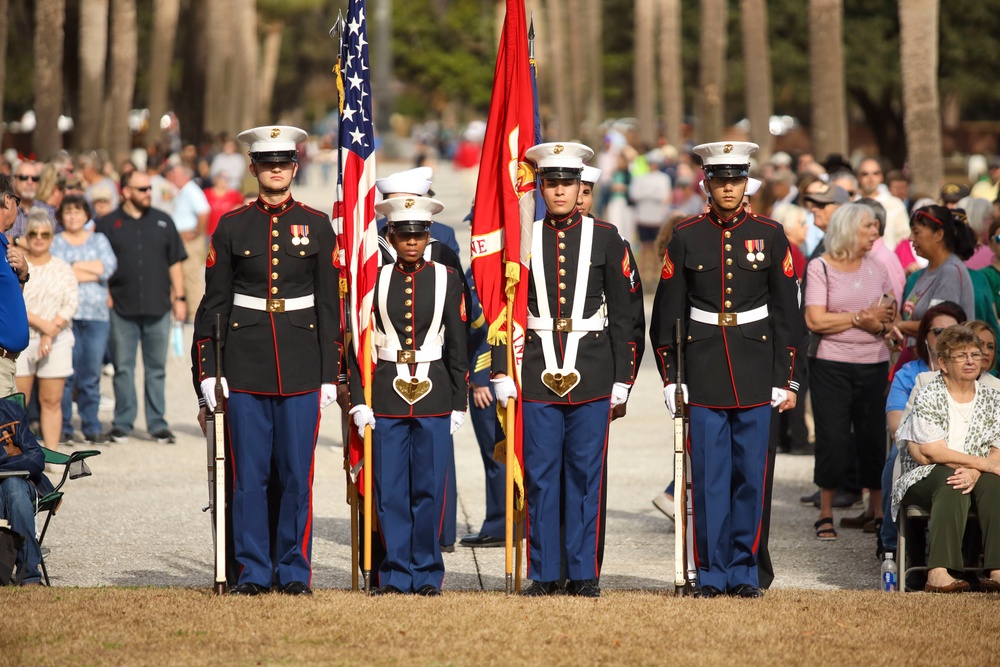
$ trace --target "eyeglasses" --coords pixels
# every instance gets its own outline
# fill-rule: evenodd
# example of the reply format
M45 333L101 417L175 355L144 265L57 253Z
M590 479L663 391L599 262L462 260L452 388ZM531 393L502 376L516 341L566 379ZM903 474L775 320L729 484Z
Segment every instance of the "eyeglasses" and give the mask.
M996 234L992 239L993 242L1000 243L1000 234Z
M15 207L20 207L21 203L21 198L16 195L7 193L9 194L5 195L8 196L12 199L13 199L15 203Z
M144 193L146 192L150 192L152 188L151 186L140 187L130 186L130 187L138 192Z
M945 331L946 327L937 327L930 329L930 332L934 334L935 336L939 336Z
M929 213L919 208L913 215L911 219L911 225L919 221L923 218L927 219L935 224L940 227L943 227L943 222Z
M963 353L951 356L950 358L955 361L960 362L965 362L972 361L978 363L982 361L983 355L977 352L975 353Z
M879 176L883 173L880 171L876 171L872 172L862 172L858 173L859 177L872 176Z
M30 239L33 238L40 238L44 240L52 239L52 232L43 232L31 231L26 234L26 237Z
M15 178L20 181L24 182L30 180L36 183L40 181L40 176L32 175L25 175L16 175Z

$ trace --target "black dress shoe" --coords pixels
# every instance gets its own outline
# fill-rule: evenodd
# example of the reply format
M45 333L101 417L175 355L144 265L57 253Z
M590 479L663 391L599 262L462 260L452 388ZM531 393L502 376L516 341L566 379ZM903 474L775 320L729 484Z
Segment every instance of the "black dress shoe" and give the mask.
M304 595L311 596L312 592L308 585L302 582L295 581L284 586L282 593L289 595Z
M397 594L401 595L406 593L398 588L391 585L387 585L382 587L373 589L371 595L376 596L393 595Z
M428 597L432 597L441 596L442 594L440 589L430 584L427 584L420 587L415 593L419 595Z
M490 547L498 547L505 546L505 538L499 538L484 534L471 534L464 537L460 540L460 546L478 548Z
M713 586L707 585L696 587L692 597L699 598L714 598L724 595L723 591Z
M268 593L270 589L264 586L249 582L239 584L229 590L229 594L239 596L255 596Z
M593 598L600 598L600 589L596 580L577 580L579 581L570 580L567 584L566 590L568 594L580 597Z
M443 553L452 553L455 551L455 547L454 543L449 545L441 545L439 550Z
M740 584L730 589L729 594L734 597L749 599L754 599L763 597L763 592L756 586L749 584Z
M522 591L521 596L534 597L548 596L557 594L560 590L557 582L545 582L533 581L526 589Z

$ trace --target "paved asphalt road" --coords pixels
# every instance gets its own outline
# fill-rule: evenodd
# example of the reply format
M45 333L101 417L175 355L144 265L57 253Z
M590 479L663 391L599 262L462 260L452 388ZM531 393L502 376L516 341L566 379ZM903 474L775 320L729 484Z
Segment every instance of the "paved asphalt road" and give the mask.
M191 385L187 355L168 359L167 418L178 437L176 445L159 445L146 437L142 409L131 442L105 447L101 456L91 460L92 477L69 482L64 505L52 523L46 543L51 549L48 564L54 586L211 586L212 544L208 514L201 512L207 497L206 447L195 419L197 408ZM628 406L628 416L612 425L609 448L607 548L601 585L608 588L667 589L672 586L674 530L650 500L664 488L672 469L671 433L655 368L647 353ZM843 528L837 542L817 542L812 527L818 512L799 503L799 496L812 490L812 457L780 455L776 469L771 547L777 571L776 588L874 588L878 578L874 536ZM314 489L314 587L321 588L350 588L350 534L342 459L339 407L325 409L318 443ZM466 424L455 436L459 501L458 536L478 530L484 514L483 469L471 425ZM504 549L457 549L446 556L446 589L503 589ZM446 164L437 168L434 189L447 207L439 222L455 227L464 250L469 232L461 222L475 193L474 173L456 173ZM296 189L300 199L327 212L332 207L329 190L314 182ZM112 395L110 378L104 377L102 391L107 400L100 417L110 424ZM408 165L380 166L380 175ZM653 286L649 288L645 305L651 307ZM858 512L838 509L837 517Z

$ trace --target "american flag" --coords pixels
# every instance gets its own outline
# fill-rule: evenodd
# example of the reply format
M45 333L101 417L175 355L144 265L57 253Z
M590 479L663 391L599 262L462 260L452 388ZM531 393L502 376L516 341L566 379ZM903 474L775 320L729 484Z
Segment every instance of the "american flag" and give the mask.
M365 0L350 0L341 55L341 74L344 92L339 126L340 198L333 217L341 217L343 261L349 288L349 316L354 351L361 367L361 351L367 343L372 309L378 256L377 229L375 222L375 155L368 45L366 38Z
M338 200L335 205L333 217L338 229L342 271L347 284L348 300L345 305L352 335L352 349L346 353L356 355L363 383L372 375L364 372L365 359L364 350L370 350L371 322L378 254L377 231L375 220L375 153L365 0L350 0L338 69L340 80L338 86L342 91L339 131L339 171ZM356 480L359 492L364 493L363 477L359 474L363 457L363 445L352 427L348 460L350 476ZM373 367L369 353L368 368Z

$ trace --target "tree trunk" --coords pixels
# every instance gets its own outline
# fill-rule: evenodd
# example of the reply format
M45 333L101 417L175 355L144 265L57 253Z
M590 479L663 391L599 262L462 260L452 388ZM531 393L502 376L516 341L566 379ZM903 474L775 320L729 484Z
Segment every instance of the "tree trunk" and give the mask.
M79 74L80 78L78 107L75 114L74 147L77 151L90 151L102 146L101 139L101 131L108 46L109 0L89 0L80 4L79 36Z
M185 55L181 89L183 93L176 98L173 105L179 119L182 134L186 141L200 142L204 135L204 102L207 62L207 7L205 2L190 2L182 7L181 24L185 27L178 34L179 48Z
M809 0L809 57L813 150L818 159L822 160L831 153L848 154L848 144L842 32L843 7L842 0Z
M586 16L585 31L587 44L584 50L587 64L586 72L587 90L589 94L586 106L585 122L587 130L586 138L595 151L601 148L602 138L599 127L605 118L605 108L603 86L603 0L586 0Z
M0 0L0 125L4 122L3 110L4 106L4 96L6 77L6 58L8 38L8 22L9 0Z
M262 58L262 70L257 120L262 123L270 122L271 110L275 83L279 62L282 37L284 25L282 21L273 21L267 24L264 40Z
M899 3L902 86L905 128L908 150L908 157L914 193L936 193L943 179L943 170L940 103L937 81L939 42L939 0L908 0Z
M550 127L552 140L565 141L573 137L575 127L572 126L571 97L569 86L569 73L567 49L565 0L548 0L547 7L548 52L550 59L548 70L554 104L554 121Z
M232 21L235 4L234 0L206 0L206 31L204 35L207 59L204 104L204 132L211 135L228 134L230 130L227 126L227 110L230 102L229 95L230 90L229 79L233 74L233 54Z
M656 121L656 81L654 43L655 19L655 7L654 0L636 0L635 7L634 27L635 35L634 55L635 61L633 69L634 85L634 101L640 150L646 150L654 146L657 138Z
M660 9L659 33L660 85L662 98L664 133L667 143L679 149L683 142L681 130L684 118L683 75L681 60L681 0L661 0Z
M755 158L760 164L769 161L773 150L773 139L769 129L770 118L773 113L772 81L769 42L768 20L766 0L741 0L742 33L744 54L745 98L748 119L750 123L750 140L761 146Z
M149 73L149 109L150 113L147 143L158 143L161 135L160 119L168 111L171 68L174 56L180 6L180 0L155 0L153 25L152 44Z
M63 57L65 14L65 0L38 0L35 9L34 58L34 100L36 123L33 138L33 149L39 160L47 160L62 148L62 138L58 128L58 121L63 105Z
M697 138L701 143L721 140L724 127L724 115L727 35L726 31L728 10L726 0L700 0L701 5L699 106Z
M394 109L394 86L392 47L393 32L392 27L392 15L393 5L392 0L379 0L375 6L373 29L369 31L368 40L373 42L374 50L370 51L371 67L373 68L372 79L374 103L373 114L376 128L384 137L388 137L391 132L390 118Z
M567 120L570 131L567 136L579 140L583 139L582 128L587 97L591 87L586 80L587 65L585 52L590 48L590 44L586 42L585 21L583 0L571 0L566 4L567 11L566 15L568 32L567 46L569 55L568 70L570 78L570 111L571 117Z
M137 45L136 0L111 0L111 54L110 69L112 73L110 91L108 97L110 104L109 121L108 152L115 165L128 158L132 147L130 131L128 125L128 116L133 104L136 78Z
M259 52L258 29L258 20L255 0L237 0L236 13L237 20L234 24L234 37L233 70L236 75L229 78L229 132L234 134L257 125L255 114L257 102L259 98L258 63Z

